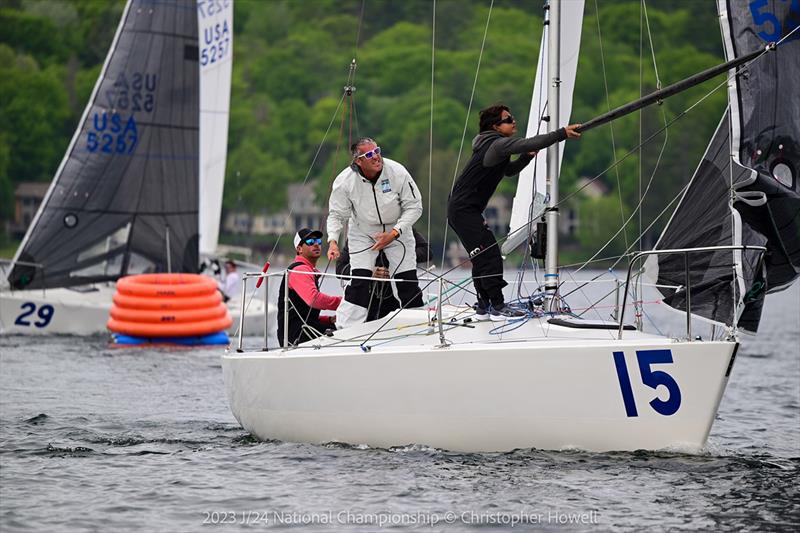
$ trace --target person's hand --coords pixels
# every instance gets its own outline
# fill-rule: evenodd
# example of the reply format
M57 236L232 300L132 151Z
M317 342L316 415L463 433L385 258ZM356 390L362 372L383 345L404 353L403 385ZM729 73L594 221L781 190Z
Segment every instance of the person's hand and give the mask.
M329 246L327 256L329 260L335 260L339 258L340 254L338 245L336 241L333 240L329 242Z
M582 125L580 124L572 124L565 127L566 133L568 139L572 139L579 138L582 134L576 130Z
M392 229L391 231L387 232L383 232L374 234L373 237L376 241L375 245L372 246L371 250L378 251L382 249L396 239L399 235L396 230Z
M528 155L532 157L536 156L538 152L539 151L530 151L532 152L528 152Z
M377 267L374 272L373 276L374 278L387 279L389 278L389 269L384 267Z

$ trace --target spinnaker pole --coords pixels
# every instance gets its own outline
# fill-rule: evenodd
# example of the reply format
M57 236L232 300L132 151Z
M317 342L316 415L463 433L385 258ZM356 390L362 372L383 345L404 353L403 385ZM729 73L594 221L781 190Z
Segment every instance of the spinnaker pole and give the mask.
M657 91L601 115L581 124L577 131L582 133L589 130L617 119L671 96L684 91L708 80L722 73L735 68L754 59L760 55L776 48L776 43L769 43L764 48L700 72Z

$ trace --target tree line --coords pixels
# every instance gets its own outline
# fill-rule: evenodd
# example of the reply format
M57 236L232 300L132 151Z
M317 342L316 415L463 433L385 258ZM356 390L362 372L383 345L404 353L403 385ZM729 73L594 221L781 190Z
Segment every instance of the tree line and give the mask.
M348 164L347 147L353 138L366 135L377 139L385 155L406 165L430 203L431 235L435 242L443 239L446 199L456 173L469 157L471 139L477 132L477 110L499 101L510 106L524 134L544 17L540 3L511 0L482 1L440 0L435 4L427 0L234 0L234 63L224 209L271 213L286 209L286 185L308 179L316 183L317 202L324 205L334 176ZM0 7L0 213L5 221L13 216L13 187L18 181L51 180L89 96L123 10L123 0L1 0ZM612 235L633 213L651 175L655 175L642 208L642 226L650 224L689 179L727 103L724 87L713 92L702 104L663 133L658 130L723 81L720 77L642 112L585 134L580 141L567 143L561 177L563 195L573 192L580 177L598 177L610 194L597 200L575 196L582 217L577 240L591 249ZM574 122L584 121L645 94L724 60L714 4L687 0L652 0L643 7L639 0L587 0L582 22L582 38L572 116ZM638 216L616 240L608 253L623 251L638 235ZM356 59L354 106L340 105L352 60ZM513 195L515 180L505 180L499 193ZM663 221L650 230L651 239L663 225ZM425 232L428 214L417 225ZM652 135L640 152L635 147Z

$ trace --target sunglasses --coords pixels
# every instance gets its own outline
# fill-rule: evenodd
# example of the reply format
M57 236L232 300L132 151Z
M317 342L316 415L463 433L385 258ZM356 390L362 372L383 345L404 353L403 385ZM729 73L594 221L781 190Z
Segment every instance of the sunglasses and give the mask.
M379 146L374 149L364 153L357 156L356 159L364 157L368 159L372 159L377 155L381 154L381 150Z
M308 238L303 240L303 243L310 246L316 244L321 246L322 240L323 239L319 238Z
M508 116L498 121L496 124L513 124L515 121L513 115L509 114Z

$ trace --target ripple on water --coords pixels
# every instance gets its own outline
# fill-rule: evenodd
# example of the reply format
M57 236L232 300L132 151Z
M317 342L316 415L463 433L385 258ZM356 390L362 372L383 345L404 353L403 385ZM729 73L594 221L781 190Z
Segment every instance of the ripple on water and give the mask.
M336 442L318 446L255 439L240 427L229 411L219 367L219 353L212 351L114 350L101 338L47 337L32 343L28 339L0 337L0 502L0 530L201 530L205 511L313 512L355 510L360 512L431 513L457 512L499 513L598 512L598 523L591 530L797 530L800 525L800 370L797 355L797 334L789 328L775 326L765 330L769 340L745 338L706 448L694 454L681 450L591 453L580 450L544 451L529 448L494 454L459 454L413 443L384 449ZM798 286L784 293L790 301L776 316L797 314ZM474 525L454 524L453 529L474 529ZM543 523L543 529L562 529L560 525ZM776 318L765 317L767 329Z

